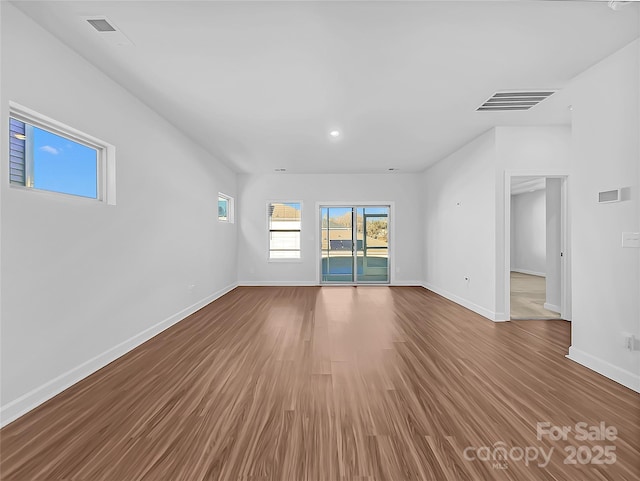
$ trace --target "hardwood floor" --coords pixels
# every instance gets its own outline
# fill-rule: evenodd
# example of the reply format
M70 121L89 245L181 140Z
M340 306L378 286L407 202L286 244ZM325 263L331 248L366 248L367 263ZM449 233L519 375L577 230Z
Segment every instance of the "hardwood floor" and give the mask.
M421 287L360 287L238 288L1 430L0 472L3 480L280 480L284 481L381 480L519 480L638 480L640 476L640 395L564 358L570 341L570 324L563 321L491 322ZM574 430L577 422L617 428L616 440L581 441ZM537 422L573 428L566 440L536 439ZM604 446L614 446L614 464L565 464L566 450L578 449L579 459L602 461ZM512 453L504 460L483 460L490 450L503 445ZM519 456L525 452L538 459L526 462ZM541 466L543 457L553 448L548 465Z
M560 319L560 314L544 308L544 304L546 299L546 280L544 277L520 273L511 271L511 319L524 319L528 320L537 319Z

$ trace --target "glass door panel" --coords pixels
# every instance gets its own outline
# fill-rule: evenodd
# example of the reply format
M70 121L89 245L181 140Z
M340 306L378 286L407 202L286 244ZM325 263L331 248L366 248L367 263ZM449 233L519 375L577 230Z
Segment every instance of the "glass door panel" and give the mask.
M356 255L358 263L357 278L359 282L389 283L389 208L385 206L379 207L357 207L357 250Z
M351 283L355 282L354 269L353 222L353 207L321 207L322 227L322 282Z

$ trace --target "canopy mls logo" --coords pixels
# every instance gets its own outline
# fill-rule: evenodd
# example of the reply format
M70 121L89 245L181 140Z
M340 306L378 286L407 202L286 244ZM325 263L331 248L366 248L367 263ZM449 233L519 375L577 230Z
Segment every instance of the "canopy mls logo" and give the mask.
M465 448L463 452L463 456L466 461L487 461L491 462L494 469L508 469L509 465L509 461L516 462L524 462L525 466L536 465L541 468L545 468L549 464L554 448L552 447L547 450L543 447L528 446L524 447L514 446L509 447L504 441L499 441L490 446L484 446L476 447L470 446Z
M554 443L565 442L572 443L562 449L564 456L563 464L582 465L607 465L614 464L617 459L615 452L616 448L612 443L618 439L618 429L603 422L596 425L590 425L585 422L579 422L574 425L557 426L547 422L537 422L536 427L536 441L548 440ZM509 469L509 462L523 462L527 467L534 466L545 468L549 465L556 447L534 446L510 446L503 441L498 441L490 446L469 446L464 449L463 456L466 461L476 461L491 462L493 469ZM580 442L589 444L575 444Z

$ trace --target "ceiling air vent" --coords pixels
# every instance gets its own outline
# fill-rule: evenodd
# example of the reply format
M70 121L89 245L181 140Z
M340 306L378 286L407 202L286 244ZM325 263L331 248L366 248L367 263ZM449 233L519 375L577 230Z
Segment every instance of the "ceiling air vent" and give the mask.
M99 19L87 19L87 22L95 28L99 32L114 32L117 30L105 19L97 18Z
M90 31L93 36L97 30L102 39L108 43L117 46L130 46L134 45L131 41L113 21L102 15L81 16L80 17L87 27L87 29L94 28Z
M546 90L544 91L505 91L496 93L479 107L478 106L477 111L521 111L528 110L541 102L553 94L555 90Z

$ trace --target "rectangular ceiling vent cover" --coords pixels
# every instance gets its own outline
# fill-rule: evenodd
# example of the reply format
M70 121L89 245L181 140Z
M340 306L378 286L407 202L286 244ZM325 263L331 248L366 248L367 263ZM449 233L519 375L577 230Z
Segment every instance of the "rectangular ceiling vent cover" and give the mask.
M551 90L537 91L531 90L529 91L507 91L497 92L479 107L478 106L477 111L521 111L528 110L535 106L553 94L556 90Z
M102 18L97 18L95 19L87 19L87 22L92 26L99 32L115 32L116 30L106 19Z
M93 36L96 31L100 34L99 36L105 41L110 44L118 47L125 46L133 46L133 43L113 21L103 15L93 14L95 15L79 16L86 28Z

